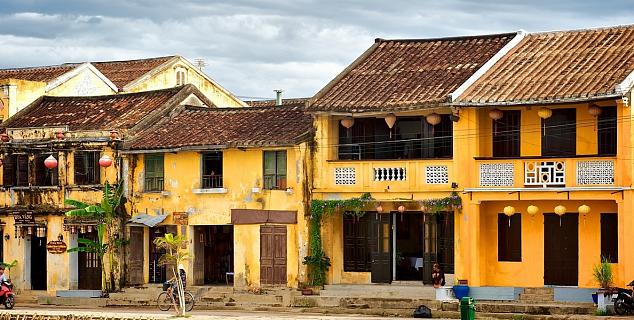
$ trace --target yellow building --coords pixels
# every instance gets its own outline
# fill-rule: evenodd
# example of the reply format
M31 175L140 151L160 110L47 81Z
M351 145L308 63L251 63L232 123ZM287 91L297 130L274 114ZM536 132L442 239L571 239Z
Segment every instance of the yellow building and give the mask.
M76 247L78 238L96 238L95 226L97 221L67 218L63 214L69 209L64 204L64 199L73 199L95 204L101 201L103 184L107 181L112 184L121 183L120 177L125 175L128 165L120 155L122 142L139 129L149 126L182 103L192 104L204 107L214 105L191 84L164 90L96 97L41 97L7 121L2 124L3 132L0 136L0 158L2 166L2 176L0 180L0 220L3 227L0 249L0 260L7 262L17 260L17 266L11 270L11 277L18 290L47 290L51 292L78 289L95 289L98 295L102 287L101 270L94 254L80 253L68 253L65 249ZM99 160L106 155L115 160L110 168L100 166ZM117 259L115 278L120 276L124 260Z
M129 162L129 210L132 215L129 226L130 244L128 262L129 284L161 283L166 279L165 269L156 263L160 255L152 242L154 238L168 232L181 234L189 239L190 259L187 264L188 283L196 285L233 283L238 288L250 288L273 285L296 287L303 274L302 258L306 255L306 209L309 193L310 152L309 143L312 138L312 118L304 113L301 102L299 106L255 107L236 109L211 109L196 107L185 107L154 125L143 130L125 145L125 154Z
M7 69L0 69L0 118L4 120L13 115L43 95L54 96L90 96L147 91L169 88L186 84L193 84L202 92L218 107L241 107L246 105L187 60L180 56L167 56L162 57L132 60L99 62L69 63L60 65Z

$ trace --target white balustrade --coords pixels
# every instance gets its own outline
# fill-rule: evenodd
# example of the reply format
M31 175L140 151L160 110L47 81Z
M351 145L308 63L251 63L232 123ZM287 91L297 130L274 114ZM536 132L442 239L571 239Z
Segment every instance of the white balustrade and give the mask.
M565 161L527 161L524 163L525 173L525 179L524 184L530 186L540 186L544 187L565 186Z
M379 168L373 168L374 177L374 181L406 181L406 168L400 167L381 167Z

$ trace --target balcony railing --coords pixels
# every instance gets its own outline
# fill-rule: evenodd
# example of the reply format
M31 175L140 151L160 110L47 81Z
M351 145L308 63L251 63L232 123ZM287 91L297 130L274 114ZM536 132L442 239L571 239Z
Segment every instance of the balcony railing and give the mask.
M616 184L616 159L612 158L565 158L563 159L517 159L499 160L495 159L479 160L477 167L479 179L478 187L544 187L542 188L597 186L611 186Z

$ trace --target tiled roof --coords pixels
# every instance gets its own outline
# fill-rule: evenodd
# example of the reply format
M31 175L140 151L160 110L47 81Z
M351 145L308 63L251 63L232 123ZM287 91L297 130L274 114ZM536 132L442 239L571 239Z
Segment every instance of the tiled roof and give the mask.
M354 112L407 110L446 102L448 96L516 36L516 32L507 34L416 40L378 40L375 44L314 97L310 104L309 110L314 111Z
M185 97L197 89L191 85L167 89L135 93L100 96L63 97L43 96L2 124L6 128L49 127L68 126L70 130L95 130L128 129L133 127L152 112L164 106L172 98L177 95Z
M270 100L261 100L245 101L249 106L254 107L272 107L276 106L276 102L275 98ZM282 106L292 106L303 107L309 98L291 98L287 99L282 99Z
M163 57L120 61L92 62L92 64L103 74L119 88L123 88L128 84L135 80L162 64L175 57L176 56L167 56Z
M304 112L301 107L272 107L256 108L252 107L238 108L211 109L195 107L185 107L182 111L169 118L165 118L155 125L140 131L136 137L126 144L126 148L147 150L152 149L165 149L212 146L229 147L278 146L290 146L307 139L312 131L312 117Z
M15 79L35 81L47 82L52 80L73 69L79 65L71 63L72 64L67 64L51 66L32 67L22 68L4 69L0 69L0 79L14 78Z
M617 85L624 81L628 75L634 71L634 26L628 26L570 31L550 32L529 34L518 45L499 61L461 95L457 102L465 104L513 104L561 102L602 97L619 94L616 89Z

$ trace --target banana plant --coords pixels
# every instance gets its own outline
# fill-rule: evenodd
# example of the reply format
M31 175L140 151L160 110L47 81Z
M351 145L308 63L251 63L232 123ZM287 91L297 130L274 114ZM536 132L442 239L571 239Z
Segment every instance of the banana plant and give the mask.
M9 272L9 274L7 276L10 280L10 274L11 269L17 265L17 260L13 260L11 263L1 262L0 261L0 265L6 268Z
M184 285L180 276L180 271L177 267L189 258L188 254L186 251L188 240L183 236L175 236L171 233L167 233L163 237L159 237L154 240L154 244L159 248L164 249L166 253L159 258L159 263L162 265L166 265L171 267L173 275L177 285L178 297L178 305L175 304L175 309L177 313L177 316L183 316L185 313L185 302Z

